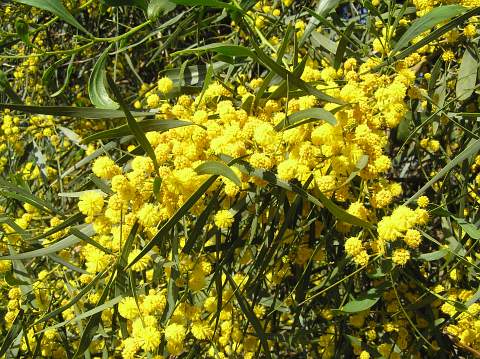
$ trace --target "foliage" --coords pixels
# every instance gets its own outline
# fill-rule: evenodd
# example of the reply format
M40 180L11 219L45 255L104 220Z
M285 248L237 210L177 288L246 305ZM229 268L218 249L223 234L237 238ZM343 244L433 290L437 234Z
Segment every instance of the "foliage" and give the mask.
M474 0L396 2L387 0L342 1L92 0L24 0L0 5L0 283L0 357L237 358L399 358L480 356L479 222L480 151L477 77L479 60L477 27L480 4Z

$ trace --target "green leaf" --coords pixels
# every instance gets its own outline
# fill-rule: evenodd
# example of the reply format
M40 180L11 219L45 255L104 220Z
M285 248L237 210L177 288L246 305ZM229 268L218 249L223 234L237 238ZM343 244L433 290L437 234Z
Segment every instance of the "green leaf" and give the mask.
M325 17L335 8L340 4L340 0L319 0L315 12L307 8L306 10L311 13L312 17L310 18L304 33L299 42L300 45L304 44L304 43L308 38L314 29L318 26L319 22L318 17Z
M30 283L17 278L13 275L13 272L6 272L4 278L5 282L10 286L29 285Z
M221 2L223 1L211 0L169 0L172 2L179 5L194 6L202 6L214 8L221 8L233 10L240 10L240 9L229 3Z
M335 116L330 112L322 108L309 108L311 109L302 110L294 113L288 116L274 127L277 132L286 128L286 127L291 128L295 127L295 125L299 125L310 121L301 122L304 120L323 120L329 123L334 127L337 123Z
M450 21L445 25L440 28L433 31L428 35L413 45L410 46L398 54L388 58L381 64L373 68L372 71L376 71L381 68L385 66L393 64L393 63L406 57L422 47L426 45L461 24L465 21L471 17L476 16L480 14L480 7L476 7L472 9Z
M215 161L206 161L199 165L195 170L198 174L209 174L222 176L230 180L240 187L242 183L236 174L230 167L223 163Z
M101 1L104 5L113 7L122 6L134 6L139 8L143 10L147 10L147 1L145 0L101 0Z
M86 326L83 331L80 341L79 345L75 354L74 353L74 358L79 358L88 348L96 333L101 320L101 315L103 310L108 308L112 306L120 301L122 297L117 297L106 303L105 302L108 297L110 290L111 285L115 277L114 275L111 275L109 281L103 291L101 296L96 304L95 308L82 314L84 315L90 312L93 314L90 318ZM115 303L116 299L118 301Z
M216 43L192 49L189 49L176 52L174 55L179 55L195 53L207 51L213 51L228 56L249 57L260 62L272 71L287 81L289 81L296 87L305 91L310 94L315 96L321 100L340 104L344 104L344 102L323 93L301 79L300 76L296 76L273 60L260 49L254 40L252 43L255 51L253 51L245 47L237 45L225 45L221 43Z
M432 252L426 253L424 253L418 256L418 259L423 260L428 262L431 261L436 261L444 257L449 253L448 249L444 249L446 248Z
M31 193L27 190L21 187L15 185L11 183L4 179L0 178L0 191L4 196L14 198L24 202L28 203L42 211L45 211L54 214L60 213L48 202L43 200Z
M11 328L9 329L7 334L5 336L1 347L0 348L0 357L2 357L7 351L14 342L15 338L22 332L22 327L24 314L24 310L20 309L12 324Z
M337 52L337 48L338 44L327 37L321 33L316 31L315 31L311 33L311 43L316 47L320 46L324 48L332 54L335 55Z
M351 22L347 27L342 33L340 40L338 43L334 59L334 68L338 70L341 64L345 57L345 51L346 51L349 40L348 35L353 32L352 31L355 26L356 22Z
M370 290L365 294L361 296L354 300L352 300L345 304L340 310L347 313L354 313L363 311L370 308L377 303L381 296L381 291L375 288Z
M73 71L73 66L74 62L73 61L75 57L75 54L72 54L68 65L64 82L62 86L59 90L49 96L54 97L56 97L62 93L64 92L64 91L67 87L70 80L71 75Z
M121 108L124 112L126 116L128 126L130 130L133 134L140 145L147 154L151 159L154 165L156 171L158 174L158 165L155 153L151 145L146 136L144 131L131 114L124 101L119 91L112 78L108 77L108 81L111 88L114 93L116 99L119 103Z
M68 11L60 0L49 0L47 1L43 0L14 0L17 2L48 11L52 13L56 16L85 33L91 35Z
M94 308L77 315L73 318L68 320L63 321L52 326L47 327L39 332L40 333L50 329L54 329L62 327L73 322L77 322L87 318L93 317L100 314L106 309L108 309L119 303L123 298L123 296L116 296L116 297L99 305L98 305Z
M444 167L431 179L412 196L405 202L405 206L406 205L421 196L427 189L444 176L453 168L461 163L466 159L477 154L480 150L480 138L472 142L468 147L459 154Z
M145 132L156 131L164 131L175 128L186 126L195 125L194 123L186 121L178 120L144 120L137 123L141 130ZM117 138L133 134L131 129L128 124L114 128L96 133L95 133L83 139L84 144L101 139L106 139Z
M318 90L313 86L302 80L300 76L296 76L273 60L266 54L262 51L255 41L252 41L251 43L255 50L253 58L260 62L265 66L287 81L288 81L294 86L300 89L305 91L323 101L330 102L343 105L344 101L337 99L322 92ZM244 23L247 28L250 29L250 33L254 34L253 33L250 28L248 24Z
M236 298L238 305L239 303L240 308L245 316L252 325L255 331L260 342L266 357L271 358L267 337L261 323L257 317L252 309L250 308L248 303L242 295L239 288L237 287L235 282L229 273L225 269L224 272L232 288Z
M324 207L337 219L350 224L367 228L373 228L372 224L357 217L352 215L338 206L329 199L323 193L319 192L319 199L313 196L302 188L296 185L290 184L281 180L272 172L255 168L248 163L242 160L236 160L235 166L243 173L263 179L273 185L298 194L312 203L320 207ZM226 162L232 161L234 159L229 156L222 154L219 157Z
M392 53L395 53L407 46L410 41L424 32L433 28L437 25L467 11L465 7L457 5L448 5L446 6L440 6L433 8L430 12L414 21L393 48Z
M235 45L228 45L221 43L214 43L192 49L188 49L179 51L173 54L178 55L193 54L205 52L212 51L231 57L245 57L256 58L255 53L249 49L243 46Z
M475 225L466 221L464 218L460 218L453 216L450 217L455 220L461 228L465 231L467 235L476 240L480 239L480 229Z
M55 317L59 314L63 312L75 304L85 295L93 288L94 288L99 279L103 277L108 270L108 268L99 273L83 288L66 304L54 310L37 320L34 324L38 324L48 320Z
M205 194L208 189L215 181L218 177L218 175L213 175L201 185L173 215L159 230L150 241L146 245L142 250L128 265L125 269L128 269L144 256L156 245L167 236L168 232L183 218L199 199Z
M113 110L88 107L53 106L34 106L15 104L0 103L0 110L7 109L18 111L26 113L51 115L58 116L65 116L77 118L92 119L108 119L125 118L125 113L120 110ZM150 112L130 112L135 117L141 117L154 116L154 113Z
M0 90L5 92L6 95L15 103L19 104L23 103L23 102L19 95L15 92L11 86L5 73L0 69Z
M336 188L340 188L344 186L350 182L366 167L368 163L369 157L368 155L362 155L357 162L355 166L355 169L343 183Z
M475 88L477 77L478 64L478 60L476 54L474 54L472 49L466 48L460 64L457 77L456 90L456 95L458 100L465 100L469 98L472 94Z
M410 132L410 128L411 118L412 114L411 113L407 113L405 117L401 120L397 128L397 132L396 136L397 140L404 142L408 137Z
M8 260L27 259L44 256L53 253L55 253L61 250L72 246L76 244L81 241L77 236L71 235L47 247L27 252L4 256L0 257L0 260ZM85 234L90 236L95 233L93 229L92 225L88 225L81 230Z
M196 86L201 86L205 79L209 68L213 67L214 74L220 72L226 69L230 65L224 62L218 61L210 64L208 66L203 64L188 66L187 65L184 69L180 68L167 69L161 72L161 75L169 77L177 88L183 85Z
M25 44L30 44L29 37L29 27L27 23L23 20L19 18L15 21L15 28L18 35L22 40Z
M148 19L153 20L157 19L160 15L169 13L169 12L174 10L176 6L171 0L150 0L148 4L147 11L147 15Z
M111 254L112 252L111 250L105 247L99 243L93 240L92 238L76 228L70 228L69 232L73 235L85 242L99 249L105 253Z
M112 45L106 48L99 58L95 64L91 74L89 78L88 85L88 91L89 97L93 105L98 108L103 109L117 109L120 105L111 98L107 91L106 86L106 71L105 69L108 53Z

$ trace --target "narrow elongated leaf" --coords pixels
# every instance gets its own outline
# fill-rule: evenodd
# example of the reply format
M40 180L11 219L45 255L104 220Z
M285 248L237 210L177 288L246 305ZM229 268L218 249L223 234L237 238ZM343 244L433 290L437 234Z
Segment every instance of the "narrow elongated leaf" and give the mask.
M98 59L94 66L91 74L89 78L88 87L88 91L89 97L93 105L98 108L103 109L117 109L120 105L111 98L106 88L106 71L105 69L107 57L111 46L108 46L104 51Z
M262 346L264 353L267 358L271 358L267 337L261 323L242 295L239 288L236 286L235 282L231 276L226 270L224 272L232 288L236 298L238 305L239 303L240 308L245 316L252 325Z
M344 102L325 94L309 84L302 80L299 76L295 76L289 71L274 61L259 48L257 44L253 40L252 44L255 51L253 51L245 47L237 45L225 45L221 43L216 43L192 49L189 49L176 52L175 54L179 55L209 51L213 51L228 56L249 57L261 63L275 73L287 81L290 81L293 85L322 100L339 104L344 104ZM247 27L249 28L248 24L245 23Z
M60 89L58 90L54 93L49 96L54 97L56 97L63 93L64 91L67 87L70 80L71 75L73 71L73 66L74 62L73 61L75 57L75 54L73 54L69 62L66 72L66 74L64 82Z
M473 142L452 160L443 168L431 179L412 196L404 203L407 204L411 202L421 196L427 189L444 176L453 168L461 163L466 159L476 154L480 151L480 140L474 140Z
M147 0L101 0L101 2L107 6L117 7L118 6L134 6L139 8L143 10L147 10Z
M176 6L171 0L150 0L148 4L147 11L147 15L150 20L154 20L158 18L160 15L169 13L169 12L174 10Z
M303 90L312 95L323 101L335 103L340 104L344 104L344 101L337 99L322 92L315 87L302 80L300 76L296 76L286 69L278 64L262 51L255 41L252 41L252 45L255 50L254 55L255 55L254 59L258 60L265 66L299 89ZM252 32L248 24L245 23L250 30Z
M469 98L472 94L475 88L477 77L477 71L479 66L478 61L476 54L474 54L472 49L466 48L461 61L458 73L456 88L456 95L459 100L465 100Z
M340 40L337 47L334 59L334 67L337 71L345 57L345 51L346 51L349 40L348 36L352 31L355 25L355 22L351 22L343 32Z
M350 224L367 228L373 228L372 224L357 217L352 215L338 206L329 199L323 193L319 192L319 197L318 199L300 187L281 180L272 172L255 168L247 162L238 159L234 165L243 173L263 179L273 185L298 194L312 203L320 207L324 207L337 219ZM233 160L230 156L222 154L219 157L226 162L229 162Z
M108 77L109 84L112 89L117 100L120 104L121 109L123 110L126 116L128 126L130 130L133 134L140 145L151 159L154 165L156 171L158 174L158 165L155 153L150 143L146 137L144 130L140 126L135 119L131 114L122 97L112 78Z
M120 110L113 110L88 107L51 106L34 106L15 104L0 103L0 110L7 109L18 111L26 113L51 115L56 116L64 116L88 119L108 119L125 118L125 113ZM135 117L141 117L154 116L154 113L150 112L134 112L136 111L130 113Z
M397 61L402 59L446 33L464 22L471 17L476 16L480 14L480 7L474 7L474 8L459 16L453 19L443 26L433 31L422 39L414 44L408 47L399 53L388 58L381 64L372 69L374 72L381 68L392 64Z
M240 187L241 185L241 181L233 170L225 164L220 162L214 161L207 161L203 163L194 169L199 174L206 174L219 175L227 178L233 182Z
M68 12L68 11L60 0L47 0L49 1L41 0L14 0L17 2L21 3L48 11L59 17L59 18L87 34L91 34Z
M337 52L337 48L338 44L319 32L315 31L311 33L311 41L314 46L320 46L324 48L332 54L335 55Z
M99 305L94 308L77 315L73 318L56 324L52 326L47 327L39 332L40 333L45 332L43 331L59 328L64 326L73 322L77 322L87 318L92 318L100 314L100 317L103 310L108 309L119 303L122 300L123 296L116 296L116 297Z
M11 86L5 73L1 70L0 71L0 90L5 92L5 93L13 102L18 104L22 104L23 102L19 95L15 92Z
M444 257L449 253L448 249L442 249L432 252L420 254L417 258L428 262L429 261L436 261Z
M74 358L79 358L88 348L95 335L101 319L102 310L108 308L106 301L109 295L111 285L115 277L113 274L103 291L101 296L96 304L95 308L89 311L93 314L90 318L86 326L83 331L78 348L75 354L74 353ZM112 306L119 302L113 303L109 303L116 300L120 301L122 299L117 297L111 300L108 304Z
M314 14L320 17L324 17L329 14L332 10L338 6L341 0L319 0L316 8ZM319 21L314 15L310 18L304 33L302 37L299 42L301 46L308 38L312 32L318 25Z
M213 51L230 57L245 57L256 58L255 53L249 49L243 46L235 45L227 45L223 43L215 43L191 49L181 50L173 55L180 55L200 53L209 51Z
M0 258L0 260L6 260L27 259L44 256L53 253L55 253L61 250L72 246L76 244L82 240L75 235L71 235L47 247L27 252L4 256ZM85 234L90 236L94 234L93 225L88 225L81 230Z
M179 5L194 6L202 6L214 8L221 8L233 10L240 10L232 4L216 0L170 0L171 2Z
M81 231L76 228L70 228L70 233L85 242L99 249L105 253L107 253L112 254L111 250L105 247L99 243L95 241L87 235Z
M146 120L137 122L138 125L143 132L158 131L164 131L175 128L186 126L195 125L194 123L186 121L178 120ZM87 143L101 139L108 139L117 138L128 135L134 134L128 124L114 128L96 133L95 133L87 137L82 142Z
M8 197L15 198L28 203L43 211L46 211L52 213L59 213L51 204L35 195L23 188L15 185L11 183L4 179L0 178L0 192Z
M141 251L128 265L125 269L128 269L144 256L167 235L170 230L179 222L182 217L186 215L196 202L205 194L208 189L215 181L218 177L218 175L213 175L200 186L188 199L175 213L160 229Z
M34 324L38 324L48 320L55 317L59 314L63 312L75 304L84 296L95 286L99 279L104 276L108 269L107 269L102 272L98 273L89 283L72 298L70 300L68 303L54 310L37 320Z
M3 356L14 342L15 338L22 332L22 323L24 315L24 310L20 309L11 326L7 334L4 338L2 345L0 348L0 356Z
M296 112L290 115L285 119L280 122L275 126L275 130L279 131L287 127L291 128L296 124L304 120L312 119L315 120L323 120L329 123L333 126L337 124L335 116L330 112L322 108L312 108Z
M463 6L455 5L447 5L433 8L430 12L414 21L403 35L397 42L392 51L394 53L404 48L413 39L424 32L433 28L437 25L458 15L463 14L467 10Z
M340 310L347 313L354 313L363 311L370 308L377 303L381 296L381 291L374 289L368 291L365 295L358 297L358 299L352 300L345 304Z
M475 225L471 223L470 223L463 218L457 218L459 217L452 216L452 217L465 232L468 236L476 240L480 239L480 229Z

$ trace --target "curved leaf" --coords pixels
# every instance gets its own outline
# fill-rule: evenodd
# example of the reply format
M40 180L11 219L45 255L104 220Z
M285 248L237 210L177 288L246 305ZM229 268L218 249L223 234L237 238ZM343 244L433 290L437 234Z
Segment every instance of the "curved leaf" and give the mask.
M111 88L115 96L126 116L128 127L133 134L140 145L147 154L151 159L154 165L156 171L158 174L158 165L155 153L150 143L147 139L144 131L135 119L131 114L124 101L120 94L120 93L112 78L108 77L108 81Z
M373 289L368 291L365 295L360 296L358 299L352 300L345 304L340 310L347 313L354 313L363 311L370 308L377 303L381 296L381 292L377 290Z
M287 127L290 128L300 124L301 121L309 119L316 120L323 120L329 123L333 126L337 124L335 116L330 112L322 108L312 108L296 112L290 115L275 126L275 130L279 131Z
M472 54L473 50L466 48L461 61L458 73L456 88L456 95L459 100L465 100L469 98L472 94L475 88L477 77L477 71L479 66L478 61L476 54Z
M458 15L462 14L467 11L463 6L455 5L449 5L445 6L440 6L433 9L427 14L421 17L414 21L408 29L398 41L391 52L393 53L397 52L407 46L410 41L416 37L424 32L433 28L437 25L442 22L450 19Z
M236 174L230 167L223 163L215 161L206 161L194 169L199 174L206 174L219 175L227 178L233 182L240 187L242 183Z
M149 19L154 20L160 16L160 15L165 14L175 9L176 6L172 1L168 0L151 0L148 4L147 11L147 15Z
M55 253L61 250L72 246L76 244L82 240L74 235L69 235L69 236L47 247L27 252L4 256L0 257L0 260L8 260L27 259L44 256L53 253ZM93 226L91 224L80 230L89 237L94 234Z
M49 1L41 0L14 0L17 2L21 3L48 11L59 17L61 19L80 30L86 33L86 34L90 34L68 11L60 0L47 0Z
M108 119L125 118L125 113L120 110L103 109L99 108L87 107L59 106L34 106L18 104L14 104L0 103L0 110L7 109L28 113L37 114L41 114L57 116L64 116L88 119ZM135 117L142 117L153 116L156 114L152 112L142 112L134 111L130 113Z
M186 126L194 125L194 123L186 121L178 120L147 120L143 121L137 122L138 126L145 132L156 131L164 131L175 128ZM128 135L133 134L129 126L127 125L122 125L122 126L92 134L92 135L85 138L82 142L86 143L100 139L107 139L116 138Z
M147 1L145 0L101 0L101 2L107 6L115 7L118 6L134 6L139 8L143 10L147 10Z
M111 98L107 91L106 86L106 72L105 68L108 52L112 46L108 46L104 51L99 58L95 64L89 79L88 86L88 91L89 97L93 105L98 108L105 109L115 109L119 108L119 104L113 100Z

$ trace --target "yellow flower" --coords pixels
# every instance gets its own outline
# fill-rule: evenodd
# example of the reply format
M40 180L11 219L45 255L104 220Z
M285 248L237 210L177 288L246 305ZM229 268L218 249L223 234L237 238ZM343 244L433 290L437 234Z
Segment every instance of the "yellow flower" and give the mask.
M178 343L182 343L186 336L186 329L183 325L175 323L173 323L168 325L165 329L165 338L167 342Z
M141 331L141 335L137 338L141 344L142 349L143 349L148 352L154 352L157 348L160 343L161 339L161 334L159 330L157 328L153 327L145 327L143 331Z
M88 216L93 216L97 214L101 213L104 203L103 195L98 191L87 191L80 196L78 205L80 212Z
M150 255L146 254L133 265L131 266L132 270L137 271L139 272L144 270L147 269L151 262L151 258ZM134 249L129 253L128 258L128 263L132 262L140 253L141 251L138 249Z
M98 177L102 179L109 180L116 175L121 174L121 170L119 166L117 166L113 160L105 156L97 158L93 164L92 168L92 172Z
M455 60L455 56L453 52L450 50L445 50L442 55L442 59L446 62L450 62Z
M410 258L410 253L408 250L401 248L402 249L397 249L393 252L392 257L393 264L394 263L398 265L405 265Z
M139 315L139 311L134 297L124 297L120 302L118 306L118 310L120 315L124 318L129 319L134 319Z
M234 221L234 217L232 213L228 210L222 210L218 212L217 212L214 218L215 225L219 227L219 228L226 229L230 228Z
M159 91L164 94L166 94L170 92L173 88L173 82L170 78L166 77L162 77L164 78L159 79L157 85L158 91Z
M361 240L356 237L352 237L347 239L344 246L345 250L346 253L351 256L354 257L360 253L364 248Z

